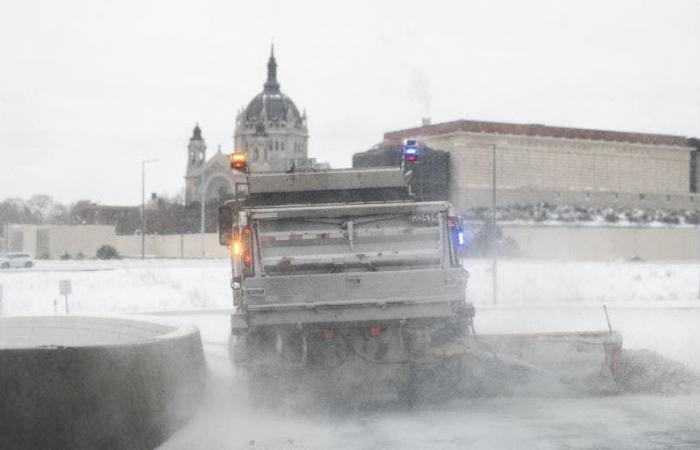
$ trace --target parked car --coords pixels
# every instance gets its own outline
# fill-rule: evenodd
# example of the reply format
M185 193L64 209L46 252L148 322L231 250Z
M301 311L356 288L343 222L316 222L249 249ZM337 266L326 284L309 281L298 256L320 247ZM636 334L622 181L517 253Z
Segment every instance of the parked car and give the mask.
M4 269L25 267L28 268L33 267L34 263L34 259L29 253L12 252L6 253L0 253L0 268Z

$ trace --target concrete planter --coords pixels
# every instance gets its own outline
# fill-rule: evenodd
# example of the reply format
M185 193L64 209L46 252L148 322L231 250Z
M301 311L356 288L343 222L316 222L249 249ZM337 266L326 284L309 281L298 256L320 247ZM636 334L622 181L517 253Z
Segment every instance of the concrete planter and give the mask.
M150 449L158 446L190 418L201 398L205 377L205 364L199 331L194 327L179 327L156 322L130 319L68 316L0 318L0 449Z

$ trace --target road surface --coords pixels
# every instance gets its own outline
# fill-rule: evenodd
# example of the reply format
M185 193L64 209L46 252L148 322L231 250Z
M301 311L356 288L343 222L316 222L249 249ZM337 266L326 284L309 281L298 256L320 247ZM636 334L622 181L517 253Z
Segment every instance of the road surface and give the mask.
M464 400L406 410L392 406L378 407L371 410L307 411L284 409L262 413L252 410L247 404L243 376L232 368L227 356L228 318L223 310L206 314L176 314L178 319L196 323L201 329L210 375L208 389L204 403L195 419L162 446L163 450L202 448L217 449L553 449L700 449L700 394L667 396L653 395L630 395L594 398L509 398ZM647 348L661 352L700 371L700 308L656 306L652 307L609 307L612 325L623 333L626 348ZM477 331L483 333L603 329L607 326L600 306L478 307L477 316Z

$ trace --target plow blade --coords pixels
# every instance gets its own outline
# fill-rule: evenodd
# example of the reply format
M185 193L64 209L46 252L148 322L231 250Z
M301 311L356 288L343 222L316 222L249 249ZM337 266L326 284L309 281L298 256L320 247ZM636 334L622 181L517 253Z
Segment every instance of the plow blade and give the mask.
M617 369L622 349L622 336L617 332L576 332L490 335L481 335L476 339L483 358L491 361L490 367L497 372L500 377L504 377L515 390L533 391L538 394L599 394L614 393L620 391L616 382Z

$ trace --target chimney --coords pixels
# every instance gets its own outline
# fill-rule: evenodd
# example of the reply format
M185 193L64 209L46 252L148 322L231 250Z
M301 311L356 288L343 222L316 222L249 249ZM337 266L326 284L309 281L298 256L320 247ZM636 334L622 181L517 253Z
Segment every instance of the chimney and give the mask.
M431 121L430 117L423 117L422 120L422 126L429 126L431 125Z

